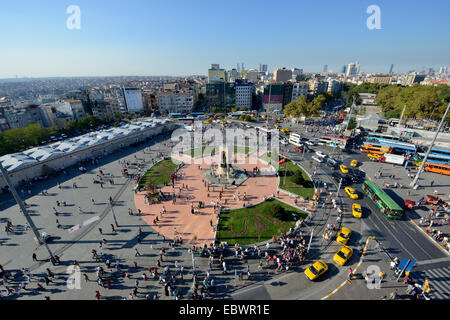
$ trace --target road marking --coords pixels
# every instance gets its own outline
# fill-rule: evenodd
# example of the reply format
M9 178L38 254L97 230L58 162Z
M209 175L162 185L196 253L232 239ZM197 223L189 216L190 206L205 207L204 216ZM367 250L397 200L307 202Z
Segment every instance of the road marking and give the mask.
M346 283L349 283L349 280L346 280L341 284L334 290L330 293L324 297L319 300L324 300L331 296L341 289ZM368 237L365 244L363 251L363 253L358 264L355 268L354 270L355 272L362 262L365 255L366 251L370 238L371 237Z

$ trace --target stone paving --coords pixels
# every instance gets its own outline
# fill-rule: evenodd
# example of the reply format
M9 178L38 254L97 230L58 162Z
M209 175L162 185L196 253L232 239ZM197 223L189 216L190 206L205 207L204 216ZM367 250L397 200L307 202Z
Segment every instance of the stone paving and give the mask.
M209 224L217 225L218 218L214 211L213 202L218 203L221 187L206 187L203 178L203 172L208 169L213 159L205 158L203 164L192 164L191 157L184 155L177 159L186 163L179 172L184 177L177 181L174 186L165 186L161 190L168 195L174 192L178 196L183 185L189 188L181 190L181 198L177 198L175 205L170 199L157 204L147 205L144 199L145 192L140 192L135 195L135 207L142 210L144 221L156 228L158 232L168 238L175 239L175 227L178 236L191 245L201 246L205 244L209 246L215 239L215 229ZM281 191L277 194L278 186L278 177L273 175L274 171L269 165L254 156L248 159L241 155L237 154L234 159L239 162L238 166L250 172L256 166L262 171L273 173L269 176L249 177L243 184L237 187L231 187L224 189L221 205L223 209L231 209L242 208L244 204L247 206L256 204L273 195L282 201L294 206L294 197L285 192ZM195 208L200 200L204 203L205 207L199 210L199 214L191 214L191 202ZM159 220L156 226L152 223L157 215ZM308 202L305 206L311 210L313 205ZM162 214L163 206L167 210L167 214ZM246 201L242 200L246 193ZM239 192L240 200L236 199ZM195 235L197 240L193 240Z

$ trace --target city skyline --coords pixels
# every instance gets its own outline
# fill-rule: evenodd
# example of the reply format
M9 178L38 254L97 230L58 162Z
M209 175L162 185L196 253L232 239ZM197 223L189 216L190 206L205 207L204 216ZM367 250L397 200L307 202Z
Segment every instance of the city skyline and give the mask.
M436 1L430 4L400 1L393 3L381 0L376 3L381 9L381 30L369 30L365 24L369 15L365 11L372 3L368 1L355 1L345 7L331 1L324 2L325 10L308 3L285 2L281 17L270 12L277 12L275 4L267 1L239 3L235 1L225 3L197 1L195 5L177 1L171 3L130 1L125 6L116 1L104 1L93 3L82 0L75 3L71 1L60 1L57 5L48 3L27 3L20 1L4 4L0 17L1 30L10 30L3 33L3 42L8 45L0 53L0 78L31 77L173 76L204 75L211 64L216 63L227 69L235 68L237 63L243 63L248 68L258 69L258 64L267 64L271 72L278 67L301 68L306 72L321 72L324 65L336 72L352 61L360 61L361 72L376 73L388 73L390 64L395 64L395 73L405 73L413 69L420 72L423 67L437 69L450 65L450 44L442 40L450 29L450 24L446 18L450 4L445 1ZM67 8L74 4L80 7L81 13L81 30L69 30L65 24L70 15L66 13Z

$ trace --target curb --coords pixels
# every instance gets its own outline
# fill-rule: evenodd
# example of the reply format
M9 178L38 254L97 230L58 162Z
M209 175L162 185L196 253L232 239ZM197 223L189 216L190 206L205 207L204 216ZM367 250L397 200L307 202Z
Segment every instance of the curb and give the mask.
M340 284L337 288L330 293L324 297L319 300L325 300L336 293L337 292L347 283L349 283L349 280L345 280L344 282ZM370 238L371 237L368 237L365 244L362 255L359 262L353 271L355 271L359 268L363 261Z
M425 231L414 221L411 219L409 220L420 230L435 244L441 249L448 255L450 255L450 252L447 250L440 244L434 239Z

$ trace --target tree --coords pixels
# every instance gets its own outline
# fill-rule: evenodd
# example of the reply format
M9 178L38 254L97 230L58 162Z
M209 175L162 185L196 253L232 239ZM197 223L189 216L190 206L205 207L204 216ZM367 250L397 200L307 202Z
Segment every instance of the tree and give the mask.
M348 129L351 130L355 129L357 125L357 120L356 122L355 118L351 117L349 120Z
M71 133L76 131L78 127L77 121L75 120L71 120L64 125L63 130L64 131L68 133Z
M120 112L118 112L114 114L115 119L120 121L121 119L122 121L123 116L124 115Z

